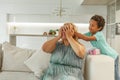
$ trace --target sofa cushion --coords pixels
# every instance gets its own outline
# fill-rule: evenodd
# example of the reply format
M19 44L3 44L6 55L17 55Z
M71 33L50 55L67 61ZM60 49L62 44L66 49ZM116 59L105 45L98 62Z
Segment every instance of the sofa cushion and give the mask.
M29 59L24 62L30 69L34 72L35 76L40 77L40 76L43 72L43 70L44 70L48 67L50 60L50 56L52 55L44 52L40 49L41 50L36 51Z
M25 49L17 47L14 46L7 42L6 42L4 43L3 44L3 57L2 70L13 71L30 71L31 73L31 71L24 63L24 61L28 59L35 51L36 50Z
M1 72L2 62L2 52L3 54L2 49L2 44L0 44L0 70Z
M0 80L40 80L36 77L35 77L33 73L27 72L10 72L2 71L4 72L0 72Z

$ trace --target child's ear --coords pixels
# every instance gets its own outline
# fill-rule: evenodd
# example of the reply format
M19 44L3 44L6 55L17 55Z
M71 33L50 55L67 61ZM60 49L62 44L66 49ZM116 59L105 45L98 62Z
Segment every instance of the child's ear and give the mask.
M99 30L99 31L103 28L101 27L97 29Z

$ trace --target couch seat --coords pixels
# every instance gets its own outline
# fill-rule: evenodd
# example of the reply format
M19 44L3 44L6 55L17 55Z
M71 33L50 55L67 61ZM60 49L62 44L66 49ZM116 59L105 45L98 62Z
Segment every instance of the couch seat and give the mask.
M4 72L0 72L0 80L40 80L36 77L35 77L33 73L27 72L14 72L2 71Z

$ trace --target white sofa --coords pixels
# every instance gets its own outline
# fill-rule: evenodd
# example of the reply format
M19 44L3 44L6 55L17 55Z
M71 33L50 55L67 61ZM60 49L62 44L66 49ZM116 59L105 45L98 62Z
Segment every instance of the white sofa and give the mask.
M9 53L7 55L3 53L2 49L2 45L0 43L0 71L1 69L0 74L0 80L40 80L36 77L35 76L32 71L29 70L25 65L21 64L17 65L17 63L16 64L17 61L13 61L12 63L11 58L10 54L9 56L8 55ZM7 58L5 57L7 56L9 57ZM18 62L21 63L19 60ZM7 53L6 50L5 52ZM25 52L24 50L23 53ZM16 54L15 56L17 56ZM6 59L3 59L4 58ZM6 63L3 63L4 62ZM13 65L14 64L16 65Z
M86 59L85 74L85 79L88 80L114 80L114 59L108 56L104 55L88 55Z
M43 67L49 65L47 64L49 63L45 63L48 65L43 64L44 63L46 62L45 59L48 61L50 57L49 55L48 58L45 58L45 55L40 58L44 57L41 62L35 62L38 60L33 60L31 59L39 58L40 54L39 56L35 55L34 56L35 52L36 51L32 50L18 48L14 46L12 46L9 44L7 44L3 45L4 49L2 51L2 47L0 43L0 71L1 69L0 76L0 80L39 80L38 76L36 77L35 71L39 71L42 69L35 69L35 67L39 67L40 65L41 64ZM111 58L107 56L103 55L88 55L86 59L85 74L84 73L85 80L114 80L114 60ZM20 60L21 58L22 60L22 61ZM33 62L33 64L30 63ZM38 63L40 64L38 65L37 65ZM26 53L27 51L27 55ZM41 74L40 72L39 74ZM13 55L15 56L12 56ZM12 59L13 58L15 59ZM14 61L15 60L17 61Z

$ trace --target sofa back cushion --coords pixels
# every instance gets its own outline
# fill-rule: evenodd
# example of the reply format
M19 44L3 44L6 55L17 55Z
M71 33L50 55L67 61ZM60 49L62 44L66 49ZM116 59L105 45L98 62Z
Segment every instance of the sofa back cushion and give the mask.
M26 71L31 72L31 71L24 63L24 61L28 59L35 51L36 50L25 49L14 46L7 42L3 43L3 57L2 70L13 71Z
M2 44L0 44L0 70L1 72L2 62Z

